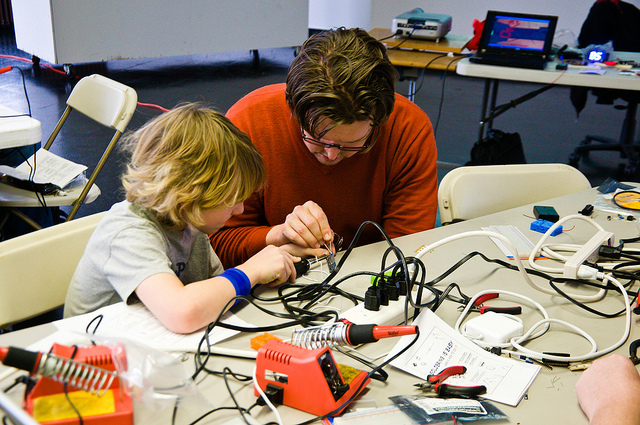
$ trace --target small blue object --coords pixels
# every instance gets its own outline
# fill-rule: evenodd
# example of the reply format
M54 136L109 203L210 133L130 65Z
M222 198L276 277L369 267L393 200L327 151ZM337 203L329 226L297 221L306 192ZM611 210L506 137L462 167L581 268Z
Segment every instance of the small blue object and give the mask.
M533 230L541 233L545 233L554 223L543 219L539 219L532 222L530 226L530 230ZM555 236L563 232L562 226L560 224L551 234L551 236Z

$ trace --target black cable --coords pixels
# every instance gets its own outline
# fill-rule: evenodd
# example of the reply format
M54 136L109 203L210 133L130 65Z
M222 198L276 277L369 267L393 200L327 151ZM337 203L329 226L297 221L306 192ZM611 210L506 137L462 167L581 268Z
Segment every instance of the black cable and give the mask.
M23 90L25 95L25 99L27 104L28 110L28 116L31 117L32 115L31 105L27 91L25 77L22 69L18 67L13 67L13 69L16 69L20 72L22 81Z
M399 49L399 47L407 41L411 39L412 36L416 29L415 26L408 35L405 36L406 38L395 46L391 47L391 49ZM383 40L391 37L392 36L381 39ZM393 36L397 35L399 34L393 34Z
M338 346L334 347L333 349L361 363L366 366L372 370L376 368L375 364L357 355L350 351L345 349L338 345ZM388 373L381 369L370 375L371 379L377 380L385 383L388 378Z
M565 283L574 283L579 282L591 286L602 287L592 282L589 283L579 280L563 278L556 278L549 281L550 286L560 295L578 307L587 311L593 314L606 318L612 318L617 317L625 313L626 309L622 309L622 310L616 313L604 313L596 310L583 303L580 302L569 296L556 286L554 282ZM606 287L605 290L610 288Z
M224 406L216 408L215 408L205 413L187 425L194 425L204 419L208 416L219 411L228 410L239 410L235 407L231 406ZM248 410L244 409L241 410L245 410L248 414Z
M434 62L437 60L448 56L448 53L447 53L436 56L429 61L421 70L420 76L416 78L416 80L420 79L420 83L418 87L411 93L407 94L406 98L407 97L411 97L418 93L421 89L423 85L426 72L427 68Z
M364 228L368 225L372 225L377 228L390 246L395 246L391 240L381 227L381 226L374 222L366 221L361 224L349 246L334 269L326 279L320 284L318 288L320 291L315 297L304 306L305 309L308 309L328 292L322 288L328 285L329 281L339 272L342 266L356 245Z
M68 393L68 385L65 381L65 383L63 383L63 391L66 399L72 409L78 417L79 423L79 425L83 425L84 423L83 418L81 414L77 408L71 400ZM73 345L73 351L70 357L70 359L74 359L76 355L78 350L78 346L77 345Z
M453 63L460 60L466 56L459 56L453 58L447 65L443 73L442 79L441 90L441 95L439 104L438 113L435 126L434 127L434 135L437 134L445 97L445 93L446 79L449 68Z
M251 425L251 423L249 422L245 416L245 411L241 408L234 395L233 396L233 392L230 387L227 378L227 373L232 371L227 367L226 366L223 370L223 378L225 385L232 400L237 409L240 413L244 421L247 425Z

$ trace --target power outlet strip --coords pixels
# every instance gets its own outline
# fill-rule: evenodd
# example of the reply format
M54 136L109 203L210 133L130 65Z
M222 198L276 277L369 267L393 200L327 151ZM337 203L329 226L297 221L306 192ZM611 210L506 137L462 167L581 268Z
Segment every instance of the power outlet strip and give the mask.
M339 315L341 319L345 319L355 324L375 324L381 326L392 326L404 323L404 310L406 297L401 295L398 301L390 301L388 306L380 306L380 309L376 311L365 309L362 302ZM413 314L414 309L409 305L409 315ZM415 292L412 298L415 299Z
M576 252L564 265L563 278L577 279L580 266L587 262L594 262L598 260L599 254L599 250L601 246L613 246L615 242L615 237L612 232L602 231L598 231L595 235Z

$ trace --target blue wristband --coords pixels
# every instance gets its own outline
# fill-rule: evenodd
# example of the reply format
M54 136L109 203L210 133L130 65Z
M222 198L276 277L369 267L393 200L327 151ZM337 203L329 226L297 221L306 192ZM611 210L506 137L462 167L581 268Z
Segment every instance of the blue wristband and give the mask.
M231 282L234 287L237 296L248 296L250 292L251 288L251 283L247 275L242 271L236 268L231 268L224 271L220 276L225 278ZM241 299L237 299L234 305L241 301Z

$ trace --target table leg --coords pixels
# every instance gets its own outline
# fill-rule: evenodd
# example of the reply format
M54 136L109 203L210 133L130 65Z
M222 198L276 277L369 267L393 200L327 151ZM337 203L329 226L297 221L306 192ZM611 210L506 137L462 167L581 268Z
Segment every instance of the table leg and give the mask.
M493 125L493 120L485 121L485 117L491 115L495 110L499 85L499 81L494 79L486 79L485 84L481 108L480 127L478 140L482 140L485 136L485 125L487 129L491 129Z
M412 78L408 78L408 88L409 92L408 95L408 99L413 102L415 102L415 94L416 84L416 80Z

